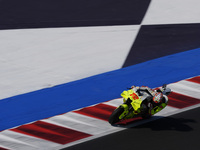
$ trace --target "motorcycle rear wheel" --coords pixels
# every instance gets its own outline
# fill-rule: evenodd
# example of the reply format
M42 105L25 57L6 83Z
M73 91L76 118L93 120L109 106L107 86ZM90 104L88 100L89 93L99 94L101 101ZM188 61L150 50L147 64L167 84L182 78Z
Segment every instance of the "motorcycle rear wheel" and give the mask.
M118 108L114 110L112 114L110 115L109 119L109 123L112 125L120 121L119 116L124 112L124 108L122 107L118 107Z

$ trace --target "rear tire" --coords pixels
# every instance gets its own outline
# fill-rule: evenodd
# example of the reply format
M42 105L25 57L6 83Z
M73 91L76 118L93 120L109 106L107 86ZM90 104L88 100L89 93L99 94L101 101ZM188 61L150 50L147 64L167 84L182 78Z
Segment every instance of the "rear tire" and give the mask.
M124 112L124 108L122 107L118 107L118 108L114 110L112 114L110 115L109 119L109 123L112 125L120 121L119 116Z

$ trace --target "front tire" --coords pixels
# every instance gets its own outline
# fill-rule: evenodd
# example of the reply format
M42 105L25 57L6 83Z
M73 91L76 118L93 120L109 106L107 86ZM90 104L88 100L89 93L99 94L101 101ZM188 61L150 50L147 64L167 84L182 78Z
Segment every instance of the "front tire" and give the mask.
M112 114L110 115L109 119L109 123L112 125L120 121L119 116L124 112L124 108L122 107L118 107L118 108L114 110Z

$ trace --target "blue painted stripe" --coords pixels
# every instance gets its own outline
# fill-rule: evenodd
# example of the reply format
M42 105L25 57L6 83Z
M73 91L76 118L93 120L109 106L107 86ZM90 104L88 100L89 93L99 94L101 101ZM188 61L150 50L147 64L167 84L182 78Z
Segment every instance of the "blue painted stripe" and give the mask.
M164 83L170 83L194 76L200 75L200 49L192 50L156 59L132 66L102 74L76 81L37 91L31 92L26 94L15 96L10 98L4 99L0 101L0 130L2 130L16 126L33 121L49 117L87 106L97 103L113 99L119 97L121 92L127 87L129 87L132 85L146 85L150 87L156 87L160 86Z

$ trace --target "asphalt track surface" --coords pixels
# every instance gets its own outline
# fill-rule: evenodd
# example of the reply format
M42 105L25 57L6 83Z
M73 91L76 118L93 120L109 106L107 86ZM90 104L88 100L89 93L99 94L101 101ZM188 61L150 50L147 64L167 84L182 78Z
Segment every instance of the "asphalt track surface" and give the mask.
M99 138L83 143L63 149L64 150L81 150L85 149L90 150L122 150L137 149L144 150L148 149L171 150L189 150L187 149L195 150L199 150L200 144L199 140L200 130L199 126L200 122L200 107L195 109L191 110L174 115L167 117L162 118L148 123L131 128Z

